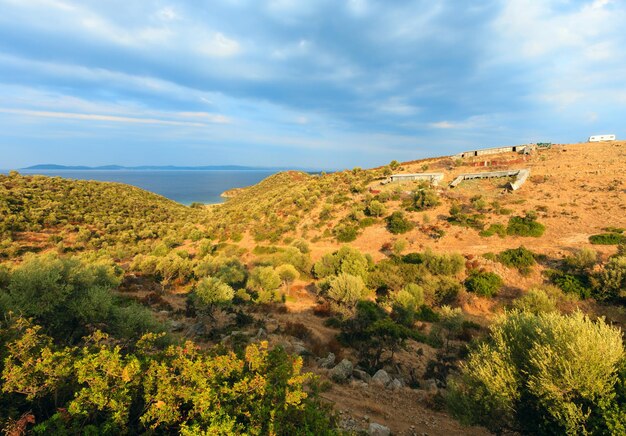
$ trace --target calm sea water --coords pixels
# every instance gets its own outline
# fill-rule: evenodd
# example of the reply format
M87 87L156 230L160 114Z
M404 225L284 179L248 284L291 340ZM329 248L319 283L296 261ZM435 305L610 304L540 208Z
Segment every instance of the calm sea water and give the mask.
M139 171L119 170L82 170L78 171L72 170L51 171L47 170L20 170L20 174L37 174L49 176L58 176L73 179L119 182L132 185L161 195L183 204L188 205L194 202L209 204L222 202L226 200L219 195L229 189L252 185L277 172L269 170L212 170L208 171L196 170L172 170L162 171L143 170Z

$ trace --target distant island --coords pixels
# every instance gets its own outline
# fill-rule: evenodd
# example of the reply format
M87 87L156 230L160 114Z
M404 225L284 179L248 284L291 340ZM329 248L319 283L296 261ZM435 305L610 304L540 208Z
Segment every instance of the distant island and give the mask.
M292 170L295 168L285 167L258 167L234 165L220 165L198 166L174 166L170 165L164 166L123 166L117 165L93 166L70 166L54 164L38 164L21 169L24 170L71 170L75 171L90 170L108 170L112 171L119 170L135 170L139 171L146 170L161 170L165 171L178 170L202 170L206 171L232 170L245 171L262 170L275 171ZM311 171L311 169L301 169L304 171Z

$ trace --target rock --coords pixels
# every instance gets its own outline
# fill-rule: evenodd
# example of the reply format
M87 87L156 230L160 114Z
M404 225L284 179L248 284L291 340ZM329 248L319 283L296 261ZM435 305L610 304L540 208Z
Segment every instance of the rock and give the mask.
M267 333L266 330L261 327L258 331L255 338L262 339L267 337Z
M318 363L321 368L331 368L335 363L335 356L331 351L326 358L323 358L319 359Z
M347 381L352 374L353 369L353 365L348 359L343 359L340 363L330 370L330 376L334 381L339 382L343 382Z
M366 371L358 369L354 369L353 372L353 376L359 380L363 381L363 382L367 383L371 382L372 378Z
M425 380L423 384L423 388L427 391L431 393L437 393L438 389L437 382L433 379L427 379L429 380Z
M393 390L397 390L403 387L404 385L401 380L397 379L395 379L388 385L387 386L388 388Z
M381 369L377 371L374 375L371 380L372 383L377 385L386 386L392 381L392 379L388 374L387 372Z
M355 387L364 388L362 389L368 388L369 385L365 382L361 380L351 379L350 384Z
M190 327L187 332L187 336L190 337L201 336L206 334L206 329L205 325L201 322L198 322Z
M369 425L368 432L367 434L371 436L389 436L391 433L390 429L387 427L377 423L370 423Z
M310 351L301 344L297 343L293 344L293 350L295 354L302 356L310 355L311 353Z
M172 321L170 324L170 331L173 332L179 332L184 330L184 324L181 322L176 321Z

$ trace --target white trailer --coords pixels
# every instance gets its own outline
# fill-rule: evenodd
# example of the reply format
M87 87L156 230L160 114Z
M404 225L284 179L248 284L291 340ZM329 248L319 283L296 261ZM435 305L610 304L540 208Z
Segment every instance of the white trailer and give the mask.
M588 142L594 142L609 141L613 141L617 138L616 137L615 135L593 135L595 136L590 136Z

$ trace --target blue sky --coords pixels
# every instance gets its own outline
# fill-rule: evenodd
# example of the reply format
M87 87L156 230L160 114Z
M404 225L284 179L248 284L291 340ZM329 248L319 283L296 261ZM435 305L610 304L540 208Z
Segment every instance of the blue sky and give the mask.
M142 165L147 164L207 165L224 164L334 168L380 165L393 159L406 160L453 153L469 148L540 141L579 142L591 134L613 133L626 138L626 2L619 0L488 0L479 2L375 0L216 0L212 1L118 0L0 0L0 168L17 168L37 163Z

